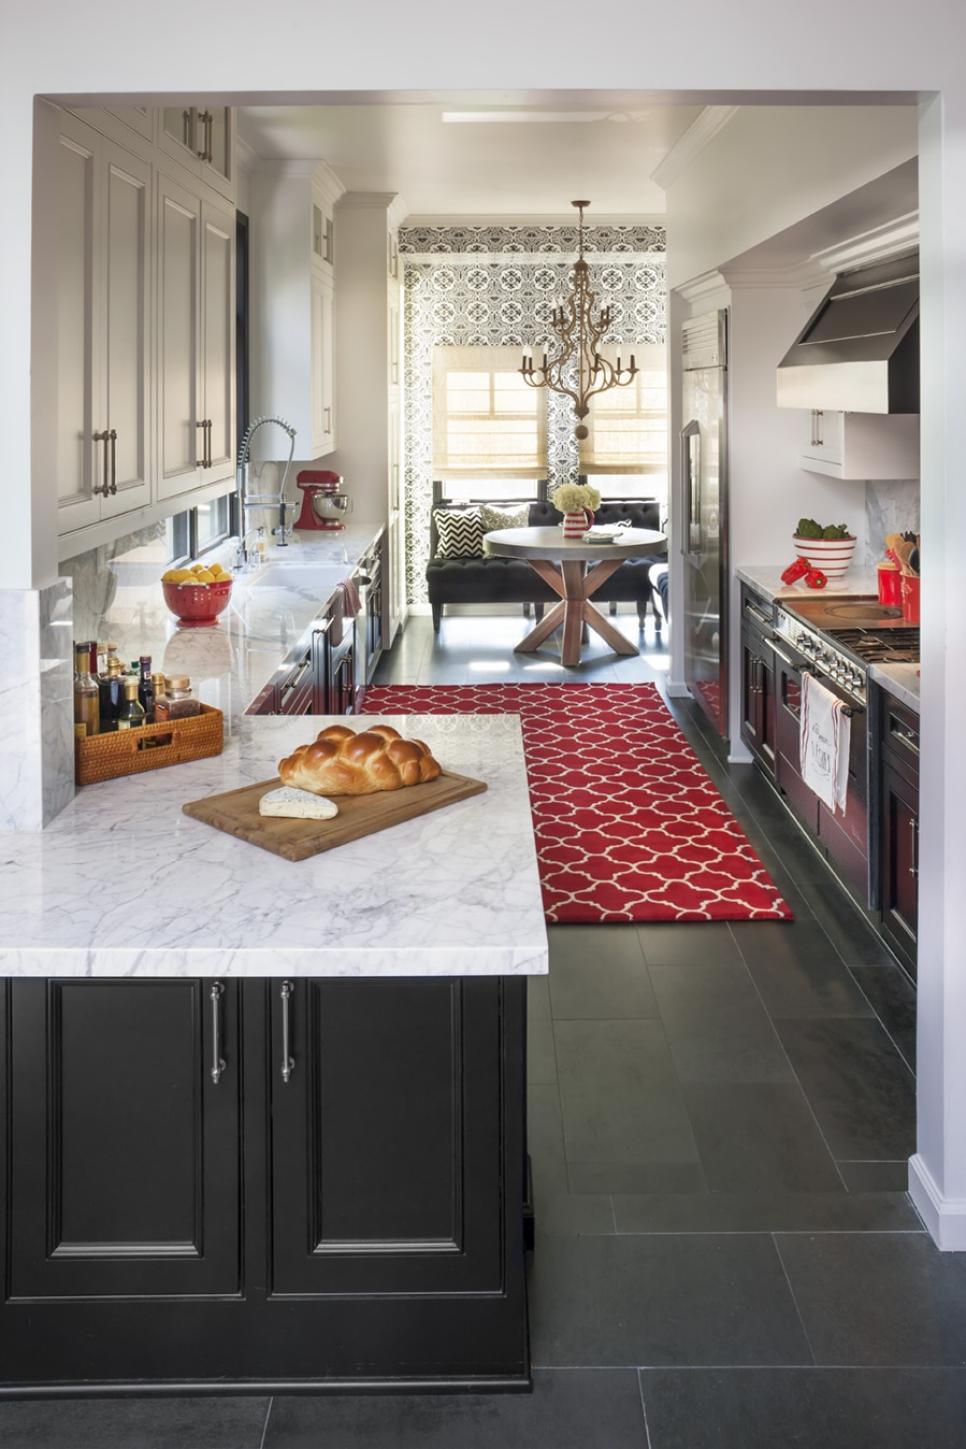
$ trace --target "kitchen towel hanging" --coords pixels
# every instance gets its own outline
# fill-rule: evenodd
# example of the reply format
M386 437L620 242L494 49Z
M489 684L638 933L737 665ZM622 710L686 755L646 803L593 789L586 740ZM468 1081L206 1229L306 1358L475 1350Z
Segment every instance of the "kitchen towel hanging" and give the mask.
M802 776L806 784L833 813L845 811L850 751L851 723L847 705L808 672L803 672L800 723L800 762Z

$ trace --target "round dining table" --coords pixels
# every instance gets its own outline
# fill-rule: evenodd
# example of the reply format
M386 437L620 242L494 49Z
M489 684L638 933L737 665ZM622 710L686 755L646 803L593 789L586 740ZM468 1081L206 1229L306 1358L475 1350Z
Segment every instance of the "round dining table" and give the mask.
M579 666L585 623L620 655L637 655L640 651L590 601L602 584L626 561L651 554L667 542L665 535L653 529L625 528L614 542L595 542L564 537L559 526L514 528L491 531L484 536L483 547L487 555L522 558L561 599L514 648L517 653L534 653L562 625L561 663L567 668Z

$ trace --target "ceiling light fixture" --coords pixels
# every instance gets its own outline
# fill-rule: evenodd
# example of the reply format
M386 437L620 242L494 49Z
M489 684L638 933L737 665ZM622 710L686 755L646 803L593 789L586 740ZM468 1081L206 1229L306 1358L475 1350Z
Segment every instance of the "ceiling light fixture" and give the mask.
M626 368L619 353L615 364L600 354L599 346L612 320L610 307L606 306L594 317L595 295L590 289L590 268L584 257L583 214L590 201L578 200L571 203L578 211L578 258L575 262L572 291L562 304L553 309L551 325L560 345L560 351L551 359L544 349L541 367L534 369L532 349L525 348L520 373L531 387L545 387L572 399L578 421L574 435L580 443L590 435L584 420L589 412L589 402L593 396L618 386L627 386L638 372L633 352Z

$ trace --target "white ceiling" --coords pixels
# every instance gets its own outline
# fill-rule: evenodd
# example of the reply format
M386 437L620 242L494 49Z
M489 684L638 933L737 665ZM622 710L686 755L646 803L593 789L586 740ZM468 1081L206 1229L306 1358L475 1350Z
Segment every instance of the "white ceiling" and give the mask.
M665 211L664 191L650 179L653 170L700 113L700 106L641 103L640 109L613 111L599 95L563 109L558 105L500 108L460 102L356 105L243 107L239 112L240 133L260 158L325 159L349 190L399 192L411 218L446 217L510 218L567 217L572 198L589 197L593 204L590 219L651 216ZM443 113L464 112L459 123L443 122Z

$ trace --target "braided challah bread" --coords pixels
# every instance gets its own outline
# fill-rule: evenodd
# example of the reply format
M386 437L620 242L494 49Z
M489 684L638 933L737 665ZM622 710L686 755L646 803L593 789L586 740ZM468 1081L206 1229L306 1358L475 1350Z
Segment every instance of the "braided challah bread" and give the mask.
M326 796L361 795L410 786L435 779L442 773L441 768L422 741L403 738L393 727L378 724L358 734L348 727L333 725L322 730L314 743L301 746L279 763L278 772L283 784Z

